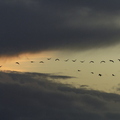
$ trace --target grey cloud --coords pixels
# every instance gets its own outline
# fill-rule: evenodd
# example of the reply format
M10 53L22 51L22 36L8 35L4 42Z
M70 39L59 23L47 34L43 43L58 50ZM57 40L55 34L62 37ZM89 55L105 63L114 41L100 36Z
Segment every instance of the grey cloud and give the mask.
M57 83L58 78L60 80L68 80L72 78L76 78L75 77L62 75L57 75L42 73L35 73L25 72L25 73L13 71L6 71L6 73L2 72L0 72L0 82L4 83L9 82L11 83L12 82L23 84L33 83L42 84L44 85L46 81L46 79L49 80L55 80Z
M120 116L119 112L117 113L112 113L108 112L107 114L106 112L106 116L110 119L108 120L114 120L112 119L118 120Z
M37 78L41 77L46 78L59 79L65 79L76 78L72 76L59 75L55 75L48 73L50 74L44 73L35 73L27 72L24 74L33 75L31 76L35 75L40 76Z
M80 88L88 88L90 86L88 85L80 85Z
M1 80L0 81L0 101L1 105L0 110L0 115L1 119L8 120L39 120L41 119L46 120L50 119L55 120L63 119L68 120L82 119L86 120L90 119L95 120L111 120L120 119L119 112L120 114L120 101L115 102L116 98L120 100L120 95L110 93L106 93L98 91L81 89L74 88L74 87L62 84L53 82L39 77L39 79L35 78L36 75L31 73L32 74L22 73L13 72L7 73L1 72L0 75ZM22 82L21 84L21 80L25 81L24 83ZM8 79L9 80L5 81L7 77ZM37 75L40 76L40 74Z
M120 29L119 24L119 1L117 0L113 2L107 0L103 1L98 0L98 1L93 0L91 1L85 0L84 2L80 0L70 1L66 1L60 0L62 1L34 0L25 0L27 1L19 0L9 0L11 1L6 0L4 1L0 0L0 17L1 15L0 24L0 55L15 55L20 54L26 52L34 52L61 49L73 49L81 50L100 47L107 46L115 44L119 42L119 33Z

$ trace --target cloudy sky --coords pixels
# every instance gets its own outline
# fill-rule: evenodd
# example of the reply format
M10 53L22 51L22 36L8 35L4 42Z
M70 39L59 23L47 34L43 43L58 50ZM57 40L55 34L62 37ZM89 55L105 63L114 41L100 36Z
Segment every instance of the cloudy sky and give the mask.
M89 120L87 119L96 120L116 120L120 119L120 80L119 82L120 74L120 33L120 8L119 6L120 2L117 0L112 1L108 0L68 0L70 1L62 0L0 0L0 71L0 100L1 104L0 113L2 119L7 120L46 120L50 119L57 120L61 119L72 120L80 119Z
M107 0L97 1L94 0L90 1L86 0L82 1L81 0L67 1L59 0L55 1L39 0L0 0L0 13L1 17L0 22L0 34L1 32L0 38L1 42L0 53L2 55L15 55L23 53L28 53L45 51L52 50L69 49L69 50L73 49L82 50L93 48L111 46L109 45L114 45L119 43L119 37L120 25L119 18L120 20L119 11L119 0L111 1Z

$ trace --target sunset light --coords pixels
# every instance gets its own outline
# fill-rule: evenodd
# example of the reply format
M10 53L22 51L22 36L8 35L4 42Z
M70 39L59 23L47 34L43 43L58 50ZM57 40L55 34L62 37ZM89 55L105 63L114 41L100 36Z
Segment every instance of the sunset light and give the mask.
M70 1L62 0L51 1L43 0L0 0L0 104L1 102L0 111L0 120L120 120L120 24L119 20L120 16L120 1L116 0L112 1L108 0L69 0Z

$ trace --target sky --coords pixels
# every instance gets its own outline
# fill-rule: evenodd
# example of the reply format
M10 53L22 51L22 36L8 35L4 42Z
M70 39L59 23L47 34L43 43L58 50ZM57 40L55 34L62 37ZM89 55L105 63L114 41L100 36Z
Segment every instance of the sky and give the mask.
M120 27L119 16L119 1L117 0L113 2L108 0L103 1L97 1L93 0L91 1L85 0L84 2L80 0L75 0L74 2L70 0L69 2L61 0L54 1L54 0L50 1L36 0L0 0L0 13L1 17L0 24L0 29L1 35L0 37L1 41L0 54L4 56L4 55L8 56L17 55L24 53L30 53L46 51L55 50L67 49L68 50L84 50L92 48L104 47L112 45L115 45L119 43L119 31Z
M94 120L116 120L120 119L120 80L119 82L120 74L120 34L119 36L120 28L120 6L119 8L120 1L116 0L112 1L108 0L68 0L70 1L62 0L19 0L0 0L0 77L0 101L1 105L0 112L1 118L5 120L46 120L50 119L57 120L61 119L72 120L82 119L87 120L89 119Z

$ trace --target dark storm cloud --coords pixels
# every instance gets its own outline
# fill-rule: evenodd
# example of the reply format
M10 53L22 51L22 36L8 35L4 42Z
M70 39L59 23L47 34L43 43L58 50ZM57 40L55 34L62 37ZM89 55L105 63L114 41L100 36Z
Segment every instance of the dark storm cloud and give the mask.
M0 17L1 15L0 24L0 55L14 55L26 52L33 52L50 50L61 49L69 49L73 48L74 49L78 49L83 50L81 49L95 48L101 46L108 46L119 42L119 34L120 30L119 19L119 9L120 11L119 4L120 2L117 0L113 1L105 0L100 0L96 1L94 0L90 1L86 0L85 1L79 0L70 1L56 0L58 1L52 0L51 1L45 0L7 0L0 0Z
M81 119L88 120L88 119L95 120L115 120L120 119L120 114L119 116L120 110L120 96L116 94L107 93L91 90L79 89L66 85L61 84L59 83L55 83L44 78L38 74L39 78L39 79L35 77L37 74L30 73L32 74L24 73L10 72L8 73L0 72L0 101L1 105L0 110L0 115L1 119L6 120L43 120L41 119L46 120L50 119L55 120L62 120L60 119L71 120Z
M81 89L82 88L90 87L88 85L80 85Z
M12 80L17 80L13 82L20 82L22 84L23 83L38 82L39 84L42 82L38 81L39 79L46 80L46 79L49 80L59 80L57 79L61 80L64 79L62 80L67 80L72 78L76 78L71 76L56 75L49 74L43 73L36 73L32 72L34 73L30 72L27 72L25 73L13 71L11 72L12 71L7 71L7 73L1 72L0 73L0 80L1 82L5 82L10 80L14 81ZM3 81L3 78L7 80ZM26 77L26 81L25 79ZM34 78L34 82L33 80Z
M54 79L67 79L74 78L76 77L69 76L59 75L55 75L43 73L28 73L30 72L26 73L26 74L31 75L37 75L39 78L39 76L44 78L48 78L47 79L49 78Z

